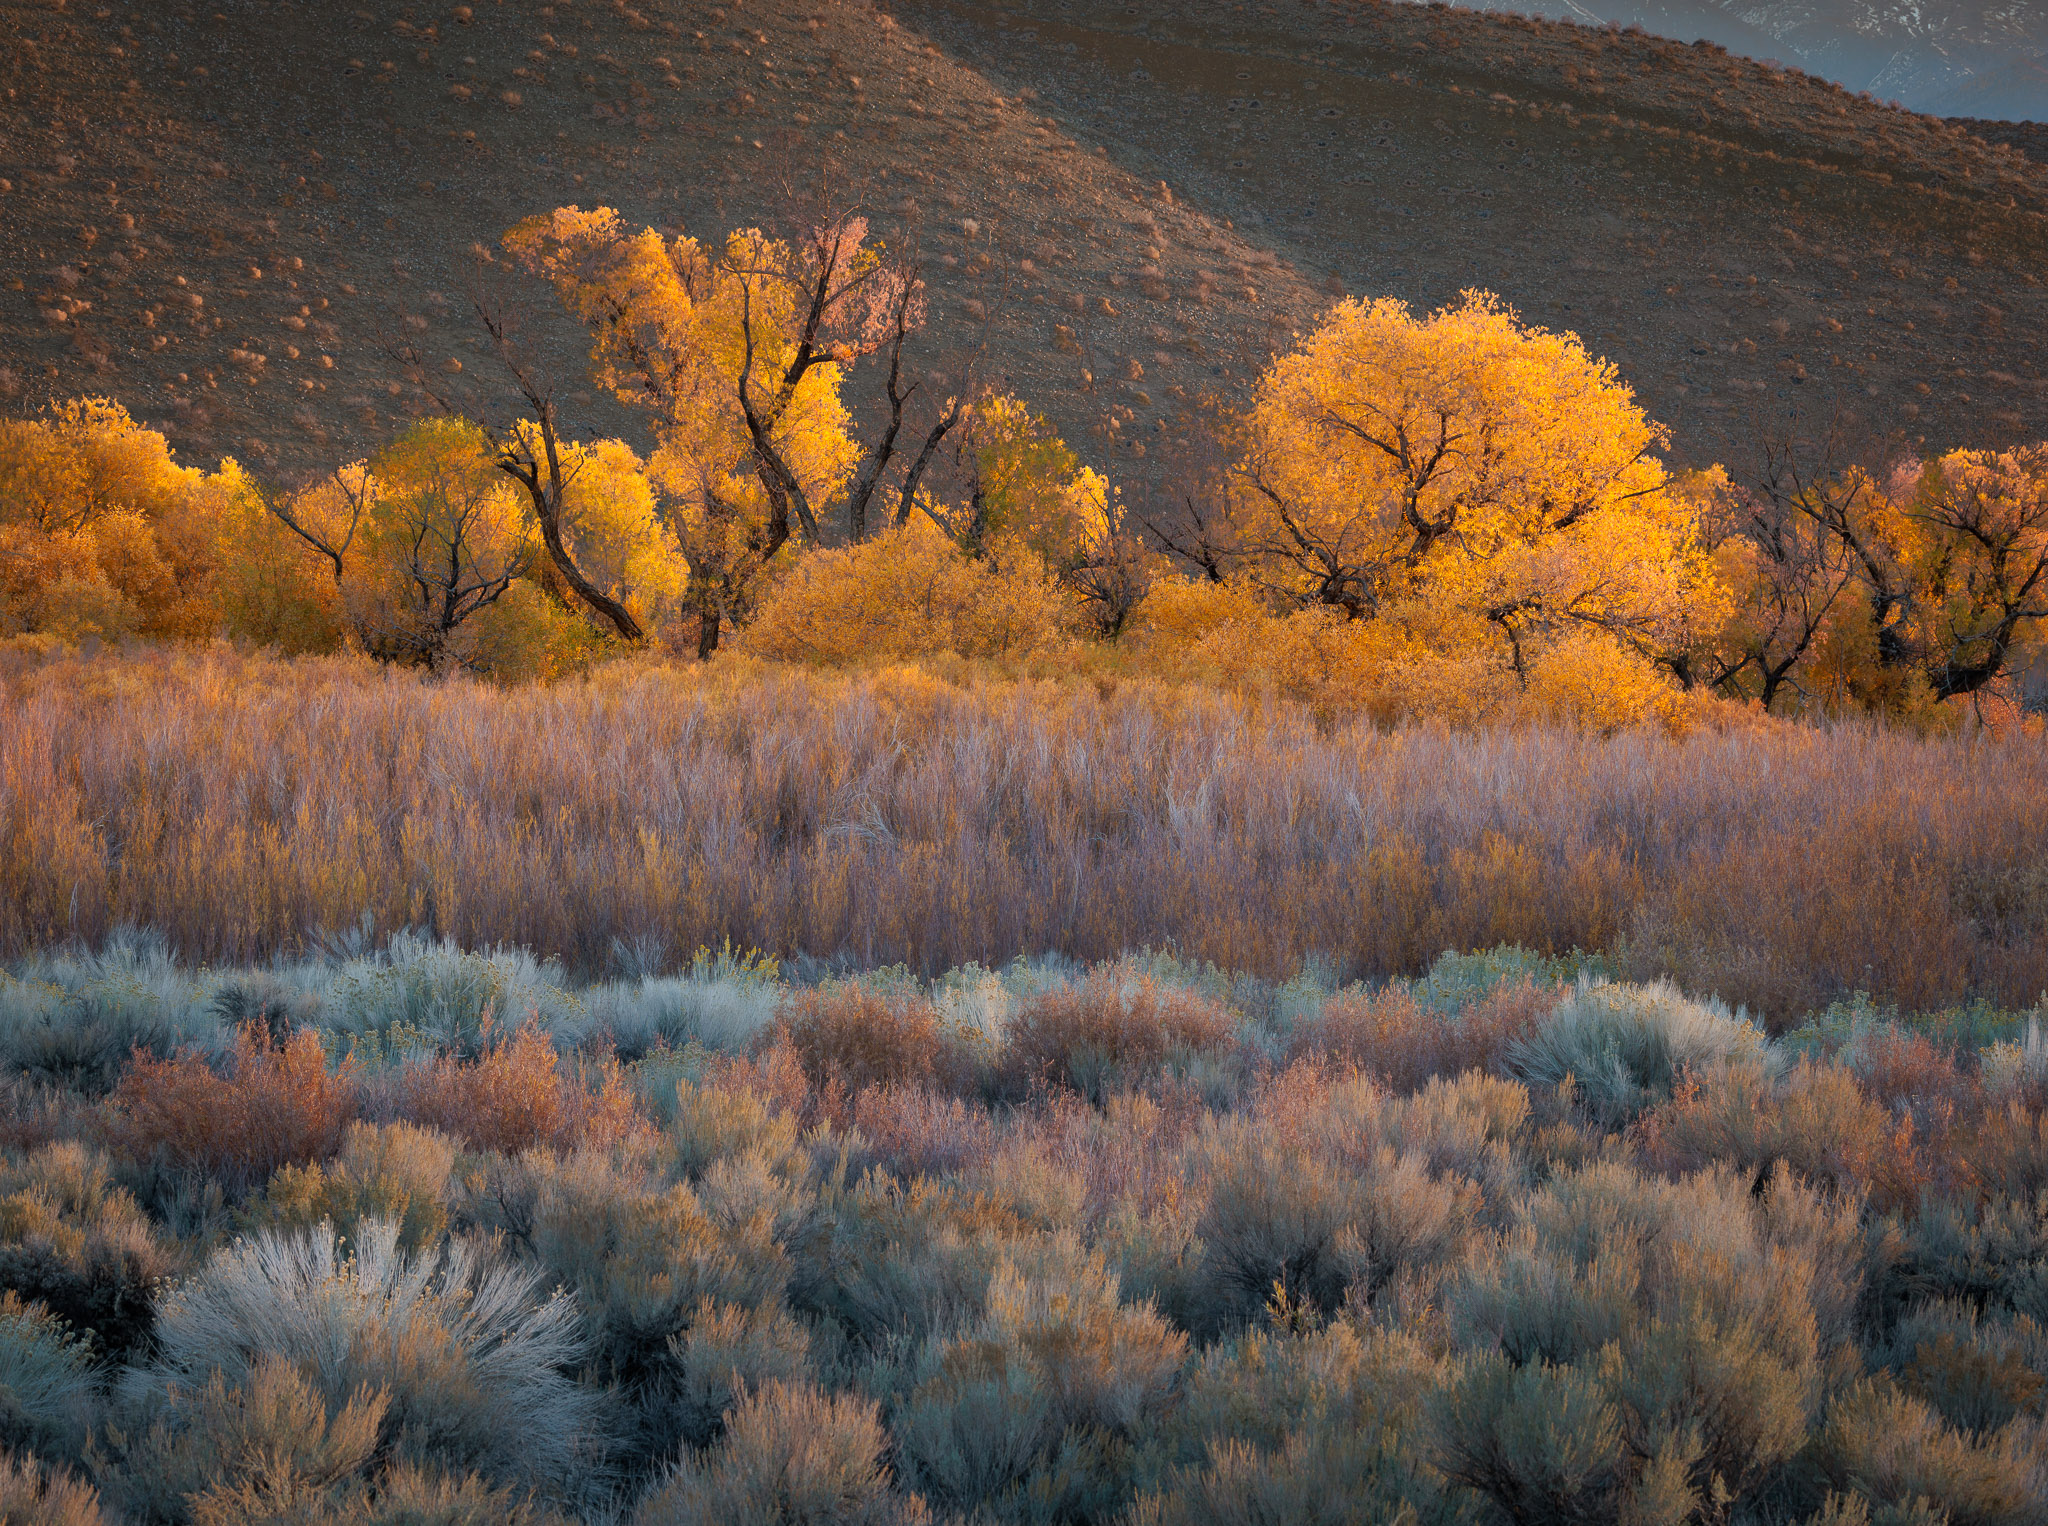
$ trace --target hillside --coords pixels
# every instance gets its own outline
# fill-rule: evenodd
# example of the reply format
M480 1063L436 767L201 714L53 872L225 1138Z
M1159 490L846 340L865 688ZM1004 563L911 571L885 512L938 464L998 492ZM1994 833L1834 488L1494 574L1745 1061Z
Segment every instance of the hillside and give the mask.
M1480 9L1531 11L1570 21L1634 25L1684 43L1703 38L1753 58L1778 59L1859 92L1866 91L1916 110L1955 116L2048 119L2048 8L2035 1L1991 6L1956 0L1911 5L1891 0L1536 0L1515 5L1484 3Z
M1760 412L1855 410L1939 444L2048 435L2048 388L2041 379L2048 172L2017 149L1700 46L1434 7L1144 2L1112 11L1061 3L715 6L685 0L329 6L250 0L137 8L0 0L0 139L18 147L0 185L0 387L10 408L91 389L118 396L196 458L228 451L291 471L327 463L388 433L413 403L378 349L379 334L417 335L479 408L494 394L463 299L469 249L528 213L573 200L699 231L770 219L787 203L776 179L824 173L867 207L884 238L917 237L929 261L940 350L992 309L990 371L1079 435L1114 415L1127 451L1200 391L1234 388L1338 289L1437 303L1473 285L1494 288L1534 320L1578 330L1616 362L1695 459L1739 448ZM614 431L625 424L608 402L579 393L571 424ZM557 324L556 363L574 369L574 334Z

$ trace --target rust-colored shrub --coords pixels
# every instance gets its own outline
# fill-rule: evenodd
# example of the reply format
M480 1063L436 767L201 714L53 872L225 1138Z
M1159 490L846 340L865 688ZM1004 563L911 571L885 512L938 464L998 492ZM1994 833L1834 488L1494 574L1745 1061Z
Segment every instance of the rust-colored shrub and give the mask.
M29 1151L59 1140L77 1137L84 1129L90 1114L73 1092L21 1075L0 1078L0 1149Z
M1859 1035L1842 1056L1868 1094L1888 1106L1911 1108L1923 1124L1937 1110L1968 1106L1978 1090L1972 1078L1964 1075L1951 1050L1924 1034L1883 1027Z
M700 1084L705 1088L752 1093L768 1104L773 1111L788 1114L807 1127L817 1120L822 1104L805 1071L799 1053L785 1030L778 1027L765 1047L746 1053L729 1055L714 1052L706 1057Z
M831 990L807 990L795 994L784 1007L780 1025L812 1086L824 1091L835 1082L851 1095L874 1085L925 1084L953 1079L959 1071L933 1005L918 998L884 994L855 984Z
M491 1044L472 1062L450 1054L410 1069L400 1082L395 1109L407 1121L441 1130L475 1149L513 1154L538 1146L566 1149L610 1146L647 1127L616 1062L565 1070L551 1041L530 1021L502 1042Z
M1447 1013L1417 999L1409 989L1397 987L1374 992L1346 990L1328 999L1319 1017L1294 1034L1289 1058L1323 1056L1336 1063L1353 1065L1403 1092L1417 1090L1435 1075L1456 1075L1473 1068L1496 1072L1508 1047L1533 1035L1542 1017L1556 1003L1556 991L1527 980L1502 984L1460 1011Z
M1213 999L1146 979L1131 984L1113 969L1095 972L1084 984L1046 991L1023 1000L1012 1020L998 1074L1002 1087L1015 1095L1039 1084L1073 1089L1094 1100L1157 1075L1172 1058L1222 1050L1232 1042L1234 1027L1231 1011Z
M245 1188L262 1182L281 1166L329 1158L339 1149L343 1132L358 1110L357 1070L351 1060L332 1067L316 1033L306 1029L280 1045L252 1024L239 1031L226 1075L189 1049L162 1061L138 1052L107 1103L106 1134L114 1151L137 1159L156 1158L176 1167L203 1170L232 1187Z
M988 1110L924 1085L891 1084L867 1088L854 1097L851 1121L877 1160L903 1176L954 1174L981 1165L993 1156L1003 1133Z
M2048 1111L2028 1106L2017 1098L2000 1107L1988 1108L1966 1128L1956 1130L1955 1164L1982 1192L2024 1203L2034 1201L2048 1185Z
M1763 1180L1780 1160L1805 1180L1865 1196L1877 1212L1912 1207L1927 1181L1928 1161L1916 1142L1912 1117L1896 1114L1861 1088L1853 1074L1834 1064L1803 1060L1781 1079L1773 1080L1760 1066L1735 1064L1709 1076L1687 1075L1670 1102L1648 1114L1640 1123L1639 1142L1645 1161L1676 1176L1726 1162Z

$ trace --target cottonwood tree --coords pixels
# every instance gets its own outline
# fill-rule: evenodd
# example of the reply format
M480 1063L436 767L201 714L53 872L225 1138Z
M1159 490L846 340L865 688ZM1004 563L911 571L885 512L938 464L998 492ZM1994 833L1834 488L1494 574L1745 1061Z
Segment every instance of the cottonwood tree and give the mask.
M1607 363L1592 358L1575 336L1528 328L1489 294L1467 293L1459 304L1419 319L1400 301L1346 302L1296 350L1271 366L1238 433L1229 479L1235 551L1271 595L1300 606L1324 606L1357 621L1394 615L1429 626L1432 640L1494 641L1517 675L1526 675L1532 645L1573 627L1599 630L1648 655L1685 646L1716 604L1711 568L1697 537L1696 508L1679 493L1655 452L1666 440Z
M2048 617L2048 444L2007 451L1957 450L1928 465L1902 496L1904 514L1916 533L1912 561L1916 579L1913 627L1922 671L1938 700L1975 694L2007 672L2021 639L2037 634Z
M1696 646L1672 653L1667 663L1683 685L1712 688L1730 696L1752 696L1769 712L1787 691L1805 695L1801 674L1854 584L1854 566L1836 538L1783 490L1783 480L1767 470L1761 488L1737 488L1717 467L1702 484L1702 535L1732 602L1728 618L1718 630L1705 630Z
M628 229L612 210L568 207L518 225L503 242L515 261L547 280L590 333L593 374L622 400L651 414L657 445L650 464L667 497L667 517L690 569L689 601L699 616L699 654L715 651L723 626L752 609L764 573L792 541L819 543L829 516L839 518L850 541L907 521L933 455L964 413L963 393L944 403L911 452L904 449L905 418L918 384L906 378L905 348L925 317L924 287L913 264L887 257L869 244L866 220L850 213L823 218L788 240L742 229L712 248L687 235ZM876 354L886 356L885 422L865 448L855 441L840 392L847 367Z
M1892 711L1977 694L2009 674L2020 649L2037 638L2048 613L2048 445L2000 452L1965 449L1923 462L1834 428L1820 441L1779 441L1764 449L1753 523L1744 530L1766 601L1789 606L1788 631L1813 627L1808 640L1786 642L1778 663L1797 673L1787 658L1825 671L1836 700Z
M591 574L576 555L576 503L580 476L593 459L588 449L566 438L561 430L556 381L540 355L527 341L524 310L490 274L495 259L479 245L470 280L470 303L513 390L513 416L504 423L489 417L474 421L487 439L496 468L520 486L531 508L546 559L536 566L542 583L564 605L580 604L627 642L640 642L646 635L629 587ZM451 392L443 386L418 341L403 331L383 344L387 354L444 417L463 417Z
M418 422L370 462L370 488L343 598L363 648L382 659L420 665L439 671L461 661L456 635L477 614L497 602L534 563L535 529L529 506L496 465L491 441L476 425L439 417Z

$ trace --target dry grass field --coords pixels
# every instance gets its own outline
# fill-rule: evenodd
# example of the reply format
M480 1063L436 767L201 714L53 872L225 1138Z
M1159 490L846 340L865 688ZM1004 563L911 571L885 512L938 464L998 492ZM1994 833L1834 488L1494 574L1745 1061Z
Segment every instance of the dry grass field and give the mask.
M138 659L16 661L0 700L0 954L12 957L137 925L158 929L189 958L242 963L300 951L320 929L420 927L468 946L519 944L587 973L605 968L618 945L753 947L860 968L902 962L923 973L1053 950L1099 960L1145 944L1276 979L1317 961L1347 978L1413 975L1448 947L1608 951L1630 970L1742 1003L1777 1028L1860 989L1915 1010L1984 998L2018 1009L2048 988L2048 764L2037 736L1919 738L1874 727L1737 722L1718 735L1378 729L1366 718L1321 723L1302 706L1147 680L1029 680L906 668L853 676L724 661L705 667L611 665L584 682L508 689L381 669L360 658L292 662L176 652Z

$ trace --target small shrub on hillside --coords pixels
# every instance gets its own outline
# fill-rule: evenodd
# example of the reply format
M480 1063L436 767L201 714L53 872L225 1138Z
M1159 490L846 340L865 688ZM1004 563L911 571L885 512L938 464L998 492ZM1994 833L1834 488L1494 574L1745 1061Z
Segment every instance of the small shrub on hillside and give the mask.
M360 1477L371 1463L390 1402L386 1392L361 1386L337 1401L286 1356L266 1353L233 1380L217 1368L198 1387L161 1389L130 1409L110 1435L109 1447L121 1466L103 1470L103 1482L130 1515L146 1522L199 1523L318 1517L329 1487Z
M60 1468L26 1455L12 1457L0 1446L0 1520L11 1526L103 1526L104 1520L97 1491Z
M79 1144L55 1144L17 1161L0 1161L0 1287L45 1304L73 1329L90 1333L101 1352L118 1360L146 1340L153 1322L153 1285L173 1268L173 1258L130 1194L114 1183L106 1160Z
M1468 1001L1445 1008L1413 987L1396 985L1373 993L1354 987L1329 997L1316 1019L1296 1029L1289 1045L1294 1056L1319 1055L1373 1074L1398 1090L1414 1091L1436 1076L1456 1075L1468 1070L1500 1071L1511 1048L1533 1038L1543 1017L1556 1002L1556 992L1524 979L1495 982Z
M1001 1079L1011 1095L1021 1095L1037 1083L1070 1088L1097 1102L1113 1091L1141 1084L1160 1074L1225 1050L1233 1043L1236 1022L1228 1009L1213 999L1145 979L1130 981L1113 968L1095 973L1079 986L1041 992L1020 1002L1007 1027L1007 1048L1001 1060Z
M1666 981L1644 986L1583 982L1551 1012L1533 1037L1511 1047L1506 1060L1511 1070L1535 1087L1553 1087L1572 1079L1588 1110L1611 1125L1624 1124L1671 1095L1683 1071L1742 1057L1768 1062L1767 1041L1760 1028L1722 1006L1691 1001Z
M713 1521L758 1526L915 1526L927 1518L919 1502L893 1494L885 1458L889 1444L874 1403L855 1396L832 1396L808 1383L769 1382L741 1403L729 1417L724 1436L708 1452L688 1457L642 1501L632 1516L633 1526L690 1526Z
M298 1369L332 1410L366 1388L390 1396L378 1442L399 1457L481 1474L497 1483L560 1484L591 1460L601 1400L566 1376L582 1356L574 1298L562 1292L543 1298L539 1276L504 1263L491 1249L474 1241L454 1240L436 1253L409 1258L398 1251L396 1225L371 1220L361 1225L347 1257L325 1224L305 1236L262 1231L216 1254L203 1270L166 1293L159 1315L155 1360L129 1374L121 1386L129 1404L151 1405L168 1391L201 1389L215 1370L236 1386L266 1360L284 1360Z
M358 1108L355 1067L349 1061L332 1069L316 1033L302 1031L278 1047L253 1024L238 1033L227 1075L220 1074L190 1050L165 1061L138 1056L109 1098L107 1133L113 1149L132 1158L160 1160L175 1169L198 1170L236 1189L258 1185L281 1166L328 1158L339 1148L342 1132Z
M964 1058L953 1054L935 1008L919 996L880 992L856 981L828 990L799 991L784 1007L779 1022L812 1085L821 1090L836 1084L852 1095L876 1085L923 1084L964 1079Z
M286 1166L277 1172L248 1212L251 1226L306 1231L326 1221L344 1241L353 1239L357 1226L367 1219L389 1220L398 1226L400 1248L411 1254L432 1246L449 1225L449 1187L456 1146L444 1135L406 1123L350 1124L337 1159L327 1165Z
M970 1515L992 1508L1001 1514L1013 1493L1031 1492L1058 1517L1099 1520L1129 1493L1127 1448L1169 1394L1187 1345L1150 1307L1120 1305L1117 1283L1098 1256L1070 1257L1059 1278L1045 1278L1007 1258L994 1270L981 1318L955 1336L932 1338L915 1362L916 1383L891 1418L909 1478L933 1503Z
M44 1457L77 1458L96 1408L90 1352L45 1307L24 1302L11 1291L0 1294L0 1451L34 1452Z
M631 1092L617 1064L605 1063L590 1077L577 1068L564 1069L553 1045L535 1024L529 1022L501 1041L487 1043L473 1061L450 1053L408 1066L398 1086L395 1108L407 1120L443 1132L476 1149L512 1154L540 1145L560 1149L605 1148L638 1132L643 1125Z
M681 1438L693 1447L708 1444L722 1431L725 1414L746 1395L771 1383L795 1384L810 1375L810 1333L781 1307L723 1304L707 1299L692 1311L684 1334L670 1338L670 1352L677 1370L674 1387L681 1414Z
M1679 1174L1722 1161L1765 1179L1779 1160L1806 1179L1861 1196L1881 1211L1912 1206L1923 1188L1925 1168L1917 1150L1911 1120L1898 1117L1865 1094L1852 1074L1837 1066L1801 1058L1785 1076L1775 1081L1760 1064L1745 1060L1686 1075L1670 1102L1644 1116L1641 1144L1644 1159L1664 1170Z

